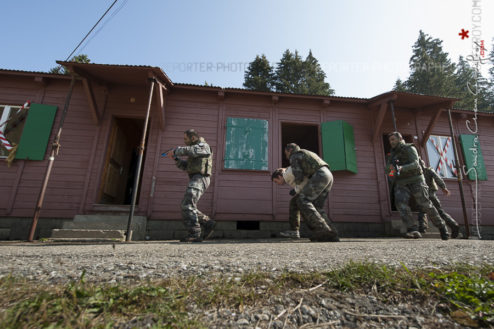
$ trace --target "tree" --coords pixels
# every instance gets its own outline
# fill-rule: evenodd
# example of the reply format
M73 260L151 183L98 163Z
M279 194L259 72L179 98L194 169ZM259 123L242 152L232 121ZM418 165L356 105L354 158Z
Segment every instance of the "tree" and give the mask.
M283 54L281 59L279 63L277 63L277 67L275 71L275 81L274 83L276 91L286 93L291 93L302 94L306 93L302 86L302 81L304 77L304 64L302 59L297 50L293 54L287 49Z
M330 88L330 84L325 82L326 75L320 66L316 58L313 56L310 50L309 53L305 60L304 65L304 80L307 90L306 94L319 95L334 95L334 90Z
M455 108L473 109L476 101L478 111L493 110L494 90L494 68L491 74L493 77L491 82L483 78L461 55L457 64L450 61L447 53L442 50L442 40L434 39L420 30L418 39L413 46L413 54L409 61L411 73L407 80L403 81L398 78L392 90L410 92L422 94L459 98L461 100L455 103ZM467 85L471 87L469 92Z
M489 98L488 100L492 110L494 107L494 39L493 37L493 42L491 48L491 52L490 52L488 61L491 66L489 69L490 80L489 81L490 88L489 89Z
M330 84L325 82L326 75L320 66L317 60L310 51L304 61L297 51L293 52L286 50L277 64L275 69L271 66L265 56L256 56L256 59L250 63L248 68L245 73L244 85L247 89L262 91L274 91L286 93L306 94L315 95L330 95L334 94L334 90L330 88Z
M90 59L89 58L86 54L81 54L76 56L75 56L70 60L71 62L84 63L90 63ZM50 69L49 73L59 74L63 74L67 75L70 73L61 65L59 65L55 67L51 69Z
M274 76L273 69L269 62L264 54L260 55L262 56L257 55L254 61L250 63L244 75L244 87L251 90L264 91L271 91L273 87Z
M485 111L493 110L493 105L491 100L492 94L491 89L492 87L487 79L483 78L480 72L476 72L476 69L470 66L468 62L460 55L455 74L455 84L457 89L455 93L455 97L462 99L455 104L455 107L465 109L473 109L477 101L477 109Z
M455 64L450 61L447 53L442 50L442 41L438 39L434 39L420 30L419 37L413 47L413 54L409 61L411 73L408 79L405 83L407 90L415 93L442 96L454 96L455 92L455 81L454 76L455 68Z
M401 79L397 79L393 88L394 91L400 91L404 92L407 91L408 87L406 85L406 81L404 82L403 83Z
M494 39L493 37L493 41L490 54L489 55L489 59L491 66L489 70L490 78L492 84L494 85Z

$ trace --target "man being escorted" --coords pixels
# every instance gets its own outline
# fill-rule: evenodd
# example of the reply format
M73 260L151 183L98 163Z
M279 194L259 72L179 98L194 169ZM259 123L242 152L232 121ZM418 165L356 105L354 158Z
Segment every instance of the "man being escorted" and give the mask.
M432 203L436 209L440 216L444 221L446 225L450 227L451 231L451 238L457 238L459 233L459 224L447 213L442 209L440 201L436 194L439 186L445 195L450 196L450 191L448 190L444 181L431 167L427 167L422 159L420 159L420 163L426 183L428 187L429 198ZM419 230L420 233L425 233L428 226L427 223L427 218L423 212L419 212L418 218Z
M333 184L333 177L329 169L329 165L325 162L316 154L308 150L302 149L295 143L291 143L286 145L284 152L287 159L289 159L292 172L295 178L294 185L300 185L306 177L308 181L296 198L296 204L301 214L307 222L308 227L312 230L313 234L310 240L316 242L335 242L339 241L338 234L328 226L327 222L330 222L328 217L324 210L324 205Z
M297 203L298 198L301 191L308 181L307 177L299 184L295 184L295 178L292 172L291 166L287 168L279 168L275 170L272 174L272 181L278 185L284 185L285 183L291 186L292 188L289 193L292 197L289 204L289 220L290 230L279 233L283 237L298 239L300 238L300 212Z
M216 222L212 220L206 215L197 209L197 203L210 185L210 178L212 171L213 158L211 148L201 136L200 138L198 134L194 129L190 129L184 132L184 141L187 146L177 148L170 152L175 161L178 168L186 171L190 179L183 199L181 205L181 212L188 235L181 240L181 242L200 242L204 239L208 239L213 232ZM187 161L177 158L181 156L187 156ZM201 226L203 233L203 237L201 237Z
M388 136L391 147L391 153L389 159L390 163L386 168L390 169L391 165L396 169L394 195L396 208L399 210L402 220L406 223L407 229L406 238L420 238L421 234L418 231L418 227L417 223L412 216L409 201L412 196L415 200L418 208L427 215L439 230L442 240L449 240L449 234L444 222L429 199L428 190L420 164L418 154L413 144L405 144L403 140L402 135L398 132L391 132Z

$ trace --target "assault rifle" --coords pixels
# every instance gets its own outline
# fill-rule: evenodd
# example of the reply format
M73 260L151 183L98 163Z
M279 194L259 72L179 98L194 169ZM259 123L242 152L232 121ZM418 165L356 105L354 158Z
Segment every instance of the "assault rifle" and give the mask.
M169 152L173 151L177 148L173 147L167 150L161 154L162 157L166 157L167 156ZM176 158L175 156L174 158Z
M401 175L400 174L400 172L398 168L399 166L399 160L397 159L392 159L391 163L394 168L395 171L397 176Z

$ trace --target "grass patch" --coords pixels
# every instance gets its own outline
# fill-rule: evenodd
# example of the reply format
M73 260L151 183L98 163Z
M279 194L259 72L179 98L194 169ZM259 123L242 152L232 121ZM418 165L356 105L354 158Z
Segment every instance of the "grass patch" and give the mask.
M403 265L397 268L367 263L351 263L335 271L302 273L284 272L279 275L261 272L250 272L239 276L185 277L176 277L158 282L147 282L123 284L94 284L84 282L84 276L78 281L63 285L43 285L12 277L0 278L0 328L116 328L127 323L135 323L135 328L149 324L154 328L207 328L194 310L206 310L226 308L240 312L247 306L263 305L270 296L276 296L293 289L307 289L320 285L323 289L344 292L374 292L384 301L392 302L409 296L433 298L447 304L454 319L463 324L487 325L494 325L494 267L490 265L475 266L457 265L452 267L432 270L410 270Z

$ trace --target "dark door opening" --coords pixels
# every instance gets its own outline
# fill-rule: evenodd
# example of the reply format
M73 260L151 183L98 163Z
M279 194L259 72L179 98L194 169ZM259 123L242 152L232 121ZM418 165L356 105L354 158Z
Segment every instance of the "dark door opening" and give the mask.
M388 182L389 190L388 188L390 195L389 195L391 207L392 212L393 211L397 211L394 200L394 192L393 183L391 177L388 176ZM387 133L383 135L383 140L385 159L387 161L388 156L391 150L391 147L389 142L388 133ZM403 139L404 139L405 143L413 143L413 136L411 135L402 135ZM415 210L416 208L415 202L412 197L410 206L412 210Z
M144 120L140 119L118 118L114 118L111 129L101 184L99 193L98 202L102 204L131 204L132 189L135 178L138 156L138 149L142 136ZM136 204L140 198L138 192ZM144 167L145 152L143 158L143 165ZM143 172L141 170L141 179Z
M285 146L289 143L294 143L298 144L301 148L309 150L319 155L319 127L316 125L311 125L288 123L281 123L282 145L281 151L282 161L282 167L289 167L289 160L285 158L284 150Z

